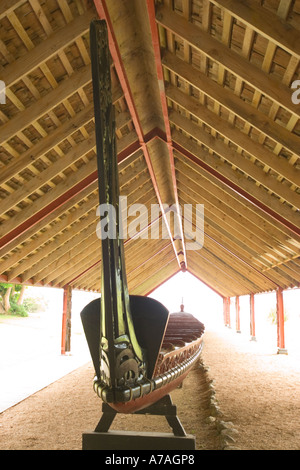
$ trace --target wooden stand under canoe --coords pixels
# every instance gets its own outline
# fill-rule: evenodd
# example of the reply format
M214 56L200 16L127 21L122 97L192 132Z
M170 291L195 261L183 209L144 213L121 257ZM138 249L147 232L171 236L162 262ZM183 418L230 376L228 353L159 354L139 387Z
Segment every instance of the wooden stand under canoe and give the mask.
M115 121L111 95L110 60L106 25L105 21L92 21L90 30L90 34L97 156L99 192L99 203L114 206L117 215L116 219L109 219L109 223L114 224L114 237L105 236L101 239L102 259L102 276L101 299L97 299L86 306L80 314L95 370L94 389L101 399L117 412L132 413L150 406L167 395L175 388L180 385L201 353L204 325L191 315L182 311L171 315L163 305L155 300L147 297L128 295L123 243L123 239L120 235L119 218L119 189L115 134Z

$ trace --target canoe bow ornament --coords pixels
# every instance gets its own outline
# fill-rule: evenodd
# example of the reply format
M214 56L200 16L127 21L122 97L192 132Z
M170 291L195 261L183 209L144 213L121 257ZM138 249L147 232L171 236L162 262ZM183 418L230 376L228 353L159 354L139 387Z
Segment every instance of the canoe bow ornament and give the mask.
M176 388L184 379L201 353L204 325L191 315L184 312L170 314L167 308L154 299L144 296L129 295L127 284L123 241L119 202L119 179L116 146L114 109L112 99L110 67L111 63L106 22L102 20L93 20L90 27L90 39L97 156L98 182L101 226L107 227L107 232L101 232L102 269L101 284L101 299L96 299L88 304L81 312L81 318L95 370L94 389L98 396L111 407L119 412L132 413L154 403Z
M97 384L98 393L108 388L112 389L126 387L131 387L142 382L146 375L146 367L145 352L140 346L137 340L131 316L125 266L123 240L120 236L119 215L119 188L115 130L115 119L112 99L110 67L111 63L106 22L102 20L95 20L91 23L90 34L93 86L98 171L99 191L99 198L100 204L112 205L115 209L116 220L112 220L113 214L109 212L106 217L108 224L114 224L116 237L102 237L102 273L101 306L100 341L100 367L101 377L97 377L103 384Z

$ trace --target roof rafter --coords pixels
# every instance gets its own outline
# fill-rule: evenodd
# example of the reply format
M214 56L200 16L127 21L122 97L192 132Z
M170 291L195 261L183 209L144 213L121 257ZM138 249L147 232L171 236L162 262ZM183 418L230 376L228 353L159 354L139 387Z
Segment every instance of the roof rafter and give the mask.
M212 60L216 62L234 74L267 97L299 118L300 114L299 106L292 102L290 89L261 70L252 64L242 56L227 47L208 33L202 30L176 13L164 6L157 7L156 19L159 24L187 42L193 47L206 55Z
M252 1L246 0L241 1L237 0L210 0L214 5L218 6L227 11L234 17L240 20L252 28L257 32L283 49L300 59L300 54L299 31L292 26L282 21L278 16L278 15L261 7Z

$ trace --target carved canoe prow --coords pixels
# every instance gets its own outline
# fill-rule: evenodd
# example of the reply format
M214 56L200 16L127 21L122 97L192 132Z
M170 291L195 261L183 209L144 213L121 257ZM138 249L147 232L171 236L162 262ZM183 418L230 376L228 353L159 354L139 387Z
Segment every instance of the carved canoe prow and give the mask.
M117 215L116 219L108 222L115 224L115 236L101 239L102 258L102 275L101 298L89 303L80 314L95 370L94 389L101 398L117 411L130 413L146 407L157 401L181 383L201 352L204 328L203 324L190 315L183 312L170 315L168 311L159 301L146 297L128 295L123 242L120 232L118 212L119 190L117 158L116 150L114 109L112 104L109 48L106 21L97 19L91 23L90 34L97 156L99 199L100 204L108 204L114 207Z

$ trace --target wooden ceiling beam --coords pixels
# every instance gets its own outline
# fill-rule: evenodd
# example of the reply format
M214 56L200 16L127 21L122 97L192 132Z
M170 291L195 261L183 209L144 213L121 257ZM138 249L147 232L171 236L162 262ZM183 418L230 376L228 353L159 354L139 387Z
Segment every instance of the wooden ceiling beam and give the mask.
M243 264L267 279L267 282L273 283L275 289L280 285L286 287L292 285L287 282L286 277L280 276L272 271L268 271L267 275L265 275L265 269L269 266L263 265L260 261L260 264L257 263L258 259L254 259L255 251L252 255L252 259L248 256L251 251L249 247L245 246L245 250L244 252L242 246L239 242L235 243L235 238L224 232L223 224L214 224L211 219L211 214L207 214L205 218L206 221L204 227L205 228L204 237L208 238L227 252ZM183 196L180 194L181 201L185 203L193 203L193 201L189 195L184 194Z
M66 272L54 279L53 284L55 285L59 285L62 287L69 284L73 284L74 280L82 276L83 273L87 272L91 272L91 269L98 266L99 271L101 271L100 260L100 251L99 254L93 253L86 257L81 257L77 260L74 261L74 266Z
M29 51L23 56L16 61L8 65L5 69L5 83L7 88L11 86L15 83L20 80L42 64L50 59L72 43L76 41L76 39L84 34L88 33L91 20L96 16L93 10L87 10L85 13L77 17L69 23L53 33L45 40Z
M299 136L291 132L268 116L249 103L243 100L231 90L220 85L212 80L200 71L182 60L175 55L166 50L163 53L162 62L163 66L201 92L238 117L269 138L300 158L300 147Z
M66 230L59 236L44 246L34 254L26 258L22 261L13 269L8 273L8 277L11 278L21 275L24 280L35 277L37 273L48 267L52 263L53 259L56 260L63 255L67 248L82 242L82 240L93 233L96 233L96 211L93 211L83 220L73 224L72 229Z
M76 205L91 195L94 191L98 190L98 182L96 181L86 187L72 198L68 199L61 205L60 205L46 216L30 226L28 229L22 232L16 237L11 239L11 241L4 245L0 250L0 257L3 257L17 248L19 251L23 249L24 243L28 245L33 242L32 237L41 236L39 233L46 229L48 229L50 225L60 220L60 216L66 215L67 218L71 217L69 211L73 209ZM49 229L51 234L52 234L51 229ZM16 263L14 262L12 266Z
M13 230L18 229L18 232L22 233L21 226L26 223L28 229L32 225L31 221L35 216L39 221L41 217L41 211L45 211L45 208L51 207L56 208L58 205L58 201L65 202L68 198L68 191L81 186L81 190L85 188L89 180L90 185L96 178L95 159L92 159L78 170L69 175L67 183L64 179L53 188L33 203L29 205L15 216L8 220L1 226L0 235L1 239L0 242L0 246L3 246L4 239L6 240L8 236ZM44 217L47 213L43 213ZM78 183L79 180L82 184Z
M159 284L164 276L168 277L176 271L178 271L178 266L174 265L174 261L176 264L176 259L171 251L170 251L168 255L166 254L158 261L143 271L133 277L129 276L128 278L129 292L136 295L140 292L148 291L154 287Z
M209 279L205 279L204 277L200 278L200 276L198 272L197 274L193 266L191 269L189 265L189 267L188 272L197 279L208 288L223 299L225 294L225 296L227 296L227 292L223 291L223 294L222 291L224 286L218 286L215 284L213 288L211 284L210 285L211 280Z
M248 289L242 290L241 286L237 286L232 284L231 282L224 279L220 282L220 277L216 275L210 271L208 266L204 264L199 264L199 260L196 261L195 257L192 258L188 257L189 265L188 271L201 281L209 285L213 285L215 289L219 292L222 297L233 297L238 294L242 292L245 294L249 293Z
M27 1L28 0L1 0L0 9L0 19L1 19L11 13L16 9Z
M129 282L129 290L131 295L142 295L146 296L169 279L178 273L180 270L176 261L177 260L173 260L159 269L146 279L145 279L137 286L131 286ZM168 308L167 304L165 308Z
M299 236L300 234L298 214L283 204L276 198L267 193L265 190L246 178L240 178L239 174L219 159L203 151L200 146L179 132L174 130L172 135L174 148L191 160L197 163L220 180L256 206L257 207L273 217L276 221L281 223ZM197 132L192 134L193 138L197 140L198 135L201 131L200 127L196 126ZM185 128L186 132L190 132L190 125L194 123L187 119L189 126ZM224 151L227 147L223 146ZM210 140L212 139L209 135Z
M193 47L204 54L212 60L231 72L245 82L251 87L257 90L270 99L299 118L300 114L299 106L293 103L291 99L291 91L289 87L281 83L252 64L240 54L230 49L212 36L165 6L161 5L157 7L156 19L159 24L188 43Z
M20 263L25 258L33 252L42 248L44 244L57 237L59 233L65 230L79 219L85 215L87 215L90 210L95 209L99 201L97 193L92 196L81 204L81 205L61 219L58 219L54 224L39 235L32 239L18 250L11 255L5 260L1 261L0 268L3 273L7 270L13 268L15 264ZM97 189L97 185L95 182L95 190ZM74 199L73 203L75 206L76 202ZM20 266L21 272L23 268Z
M288 164L286 160L278 156L262 145L256 142L244 133L230 125L229 123L202 105L195 99L182 92L177 88L171 85L167 87L167 97L173 102L181 107L222 136L227 139L267 167L272 168L278 175L283 177L293 184L299 187L299 170ZM269 175L262 169L262 180L268 180L268 184L272 185L277 189L268 188L277 193L284 193L283 198L298 208L300 207L300 197L294 191L287 188ZM238 161L244 164L245 158L232 150L230 151L235 158L235 163L231 162L236 166ZM198 129L202 136L206 134L206 142L218 139L213 139L202 129ZM219 141L218 146L226 147L225 143ZM250 161L245 166L250 168L254 166ZM265 181L264 186L268 187ZM192 124L194 129L196 124Z
M75 146L66 154L50 165L43 171L26 182L18 189L5 198L1 206L0 215L4 214L14 207L19 203L37 191L37 190L45 185L66 169L77 162L90 152L94 150L96 145L95 136L91 136ZM35 202L36 212L40 209L38 202Z
M144 155L148 168L149 172L157 197L169 235L177 261L180 267L182 267L181 262L181 255L177 250L167 218L160 192L153 167L143 131L137 111L134 101L129 83L124 66L109 14L105 0L93 0L97 11L100 18L106 20L108 32L110 51L116 70L120 83L122 87L129 111L132 117L134 127L137 133L141 149L143 150Z
M262 270L272 265L264 259L257 257L257 253L239 236L238 238L230 229L227 224L221 224L215 215L211 212L205 211L204 230L204 234L208 234L213 239L227 250L243 260L250 262L253 267ZM196 204L197 202L186 192L180 191L179 193L181 202L185 204Z
M6 123L1 126L0 145L6 142L19 132L22 131L43 116L62 102L74 94L80 89L84 87L91 82L91 67L88 65L79 70L74 72L71 76L60 83L58 87L52 90L41 98L35 103L18 114Z
M250 283L241 282L241 280L238 280L230 274L214 264L212 260L200 253L197 253L192 259L194 267L197 267L198 272L200 275L209 276L214 279L215 284L217 279L222 279L222 283L226 289L237 291L251 292L252 288L252 284Z
M258 256L263 256L271 264L275 260L282 259L286 258L287 255L280 252L275 255L270 248L271 245L267 242L259 231L248 221L241 216L239 212L224 204L218 198L211 195L205 190L201 191L201 187L198 186L186 176L182 175L179 178L179 189L184 193L187 187L194 200L204 204L205 214L209 213L213 219L217 219L222 226L227 227L227 231L231 232L234 237L242 241L245 247L247 242L249 248ZM199 188L201 192L199 193Z
M173 149L172 144L171 131L168 114L168 109L164 83L163 68L162 68L160 48L159 37L155 17L155 0L147 0L147 8L150 26L152 42L159 88L160 98L164 123L167 140L167 144L169 155L172 182L175 202L177 209L177 216L179 229L181 237L181 244L183 256L183 261L181 261L181 266L183 271L187 268L187 260L182 223L178 198L177 185L174 160Z
M251 248L246 245L246 243L243 245L238 244L238 252L234 247L234 234L233 237L233 243L226 246L226 242L222 241L211 232L211 219L214 219L214 215L210 212L206 216L207 221L204 230L204 248L207 246L212 246L211 252L220 254L220 259L228 261L228 265L237 266L238 272L243 272L250 276L261 278L260 283L267 286L271 283L269 277L262 274L262 268L266 266L255 266L251 255ZM181 198L190 203L193 201L189 195L184 194ZM215 224L220 227L221 232L222 231L226 230L226 222ZM241 246L244 246L246 254L242 255ZM194 250L199 252L202 250ZM228 238L230 239L230 234Z
M279 244L283 245L291 254L297 252L300 248L300 239L297 245L295 239L290 239L293 235L290 231L277 223L270 217L263 213L250 203L216 178L208 173L192 161L188 159L183 155L177 155L176 168L178 164L187 169L188 174L193 175L193 179L204 178L212 185L216 187L215 194L219 194L220 200L226 200L235 207L257 226L261 228L264 232L270 236Z
M183 188L189 188L197 194L199 203L203 200L207 201L218 211L225 215L231 216L234 224L237 223L243 228L250 232L249 240L254 239L259 245L258 249L265 245L270 252L270 247L274 247L278 253L285 257L291 254L296 254L295 250L286 249L281 240L277 240L266 228L260 225L260 218L253 213L235 199L231 197L224 191L218 188L205 178L202 177L182 162L179 159L176 163L176 169L180 172L178 178Z
M228 276L231 280L231 282L234 282L252 291L256 292L270 288L270 283L260 283L260 280L258 276L254 276L249 269L247 274L245 267L243 271L242 265L237 265L232 258L227 261L225 253L218 253L215 246L209 249L205 245L197 254L195 257L198 255L207 266L211 265L215 269L217 270L219 276Z
M90 261L91 256L93 260L99 258L101 255L101 245L98 240L93 232L93 234L84 240L84 245L80 243L70 249L65 251L65 253L62 257L62 263L53 261L50 266L49 271L47 268L40 272L34 278L38 280L42 280L46 283L54 282L56 284L65 284L65 279L74 277L77 271L77 266L79 266L79 271L81 272L86 263Z
M210 0L213 4L230 13L234 17L253 29L268 40L273 42L279 47L286 51L290 54L300 59L299 30L294 28L293 26L281 20L278 15L269 10L263 8L257 3L247 0L239 1L241 0Z
M70 136L80 128L90 122L93 118L93 109L92 105L89 105L45 137L41 138L39 142L20 155L5 166L1 168L0 181L0 185L2 185L29 166Z
M1 226L0 237L0 250L26 231L32 228L32 226L39 222L62 205L96 181L98 177L97 172L94 158L68 177L68 185L63 181L33 204L31 204L15 217L8 220ZM128 141L128 135L118 141L119 145L118 162L122 161L132 154L132 149L129 144L133 137L132 135ZM33 211L35 212L33 216Z

